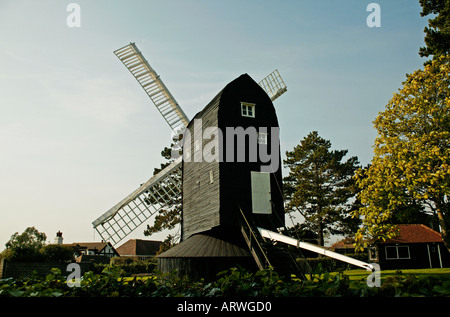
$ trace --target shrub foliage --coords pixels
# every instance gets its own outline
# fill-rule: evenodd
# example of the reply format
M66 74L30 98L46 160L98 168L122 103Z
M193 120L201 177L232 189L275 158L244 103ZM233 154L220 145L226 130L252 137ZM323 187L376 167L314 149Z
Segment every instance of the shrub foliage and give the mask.
M431 277L425 278L417 278L412 275L397 274L385 280L380 287L368 287L365 280L355 281L350 281L348 277L342 273L336 274L327 273L310 275L308 279L303 281L296 278L283 282L275 271L267 270L250 273L240 269L234 268L220 273L214 282L196 281L191 281L186 278L178 278L175 273L165 274L156 271L151 275L144 277L128 277L120 266L111 265L105 267L101 273L88 272L83 275L79 287L69 287L66 282L66 278L57 268L45 277L32 276L21 279L6 279L0 280L0 297L179 297L306 297L365 296L450 296L450 281Z

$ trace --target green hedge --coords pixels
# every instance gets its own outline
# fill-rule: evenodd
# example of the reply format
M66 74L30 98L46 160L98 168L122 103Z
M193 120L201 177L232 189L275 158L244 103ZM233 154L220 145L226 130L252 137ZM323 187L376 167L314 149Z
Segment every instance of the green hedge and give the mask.
M0 253L0 259L4 259L9 261L24 262L70 262L73 258L74 248L70 246L60 245L55 245L51 244L43 247L37 250L37 249L29 247L20 248L16 248L15 250L10 249L6 249Z

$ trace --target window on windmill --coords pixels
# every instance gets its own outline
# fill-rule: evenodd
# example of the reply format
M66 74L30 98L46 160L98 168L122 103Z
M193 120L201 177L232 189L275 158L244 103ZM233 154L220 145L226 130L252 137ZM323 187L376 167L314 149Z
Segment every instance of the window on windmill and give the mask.
M258 132L258 144L267 144L268 134L269 133Z
M241 115L244 117L255 117L255 104L251 103L241 102Z
M251 171L251 184L252 206L252 210L253 214L272 214L271 197L270 178L270 174L262 172Z

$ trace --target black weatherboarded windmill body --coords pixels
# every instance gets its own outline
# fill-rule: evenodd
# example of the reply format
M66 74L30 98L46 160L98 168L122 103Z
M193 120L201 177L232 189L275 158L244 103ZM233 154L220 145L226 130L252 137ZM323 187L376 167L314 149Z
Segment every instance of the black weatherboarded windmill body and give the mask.
M191 152L183 161L183 211L182 224L183 240L194 234L220 226L236 226L242 209L247 218L251 216L257 225L272 229L284 226L284 211L281 184L280 153L278 135L278 122L273 104L268 96L260 86L245 74L230 83L200 112L196 115L188 126L190 138L183 146L184 153ZM199 139L198 135L209 129L219 133L211 133L211 139ZM201 160L194 161L199 151L203 151Z
M169 208L182 194L181 243L158 256L158 268L165 273L177 270L179 275L187 275L193 278L215 278L218 272L237 266L252 270L274 267L282 275L289 277L293 273L300 277L309 269L300 249L304 249L335 258L372 271L372 265L278 233L277 229L284 228L284 217L278 119L272 102L287 90L278 72L274 71L258 83L245 73L225 86L209 104L190 121L157 74L134 44L130 43L114 52L135 78L174 132L184 131L183 140L183 155L152 177L94 221L93 225L102 239L115 245L161 210Z
M256 226L274 230L284 226L284 213L280 162L279 129L275 108L266 92L248 75L244 74L227 85L201 112L197 113L188 126L183 149L184 153L183 168L182 242L158 257L159 267L162 271L181 270L181 274L193 276L208 275L213 276L221 270L238 265L251 269L257 266L242 231L246 220L252 222L251 227Z

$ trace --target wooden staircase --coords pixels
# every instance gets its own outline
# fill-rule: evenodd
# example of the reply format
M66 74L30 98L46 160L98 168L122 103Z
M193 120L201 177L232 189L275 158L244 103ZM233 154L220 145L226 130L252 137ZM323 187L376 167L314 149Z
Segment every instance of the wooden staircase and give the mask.
M283 278L290 279L294 275L299 278L304 279L306 273L310 272L310 268L299 249L282 243L268 239L263 238L257 229L256 225L251 220L247 219L241 209L240 225L242 234L257 265L260 270L272 268L274 270Z

